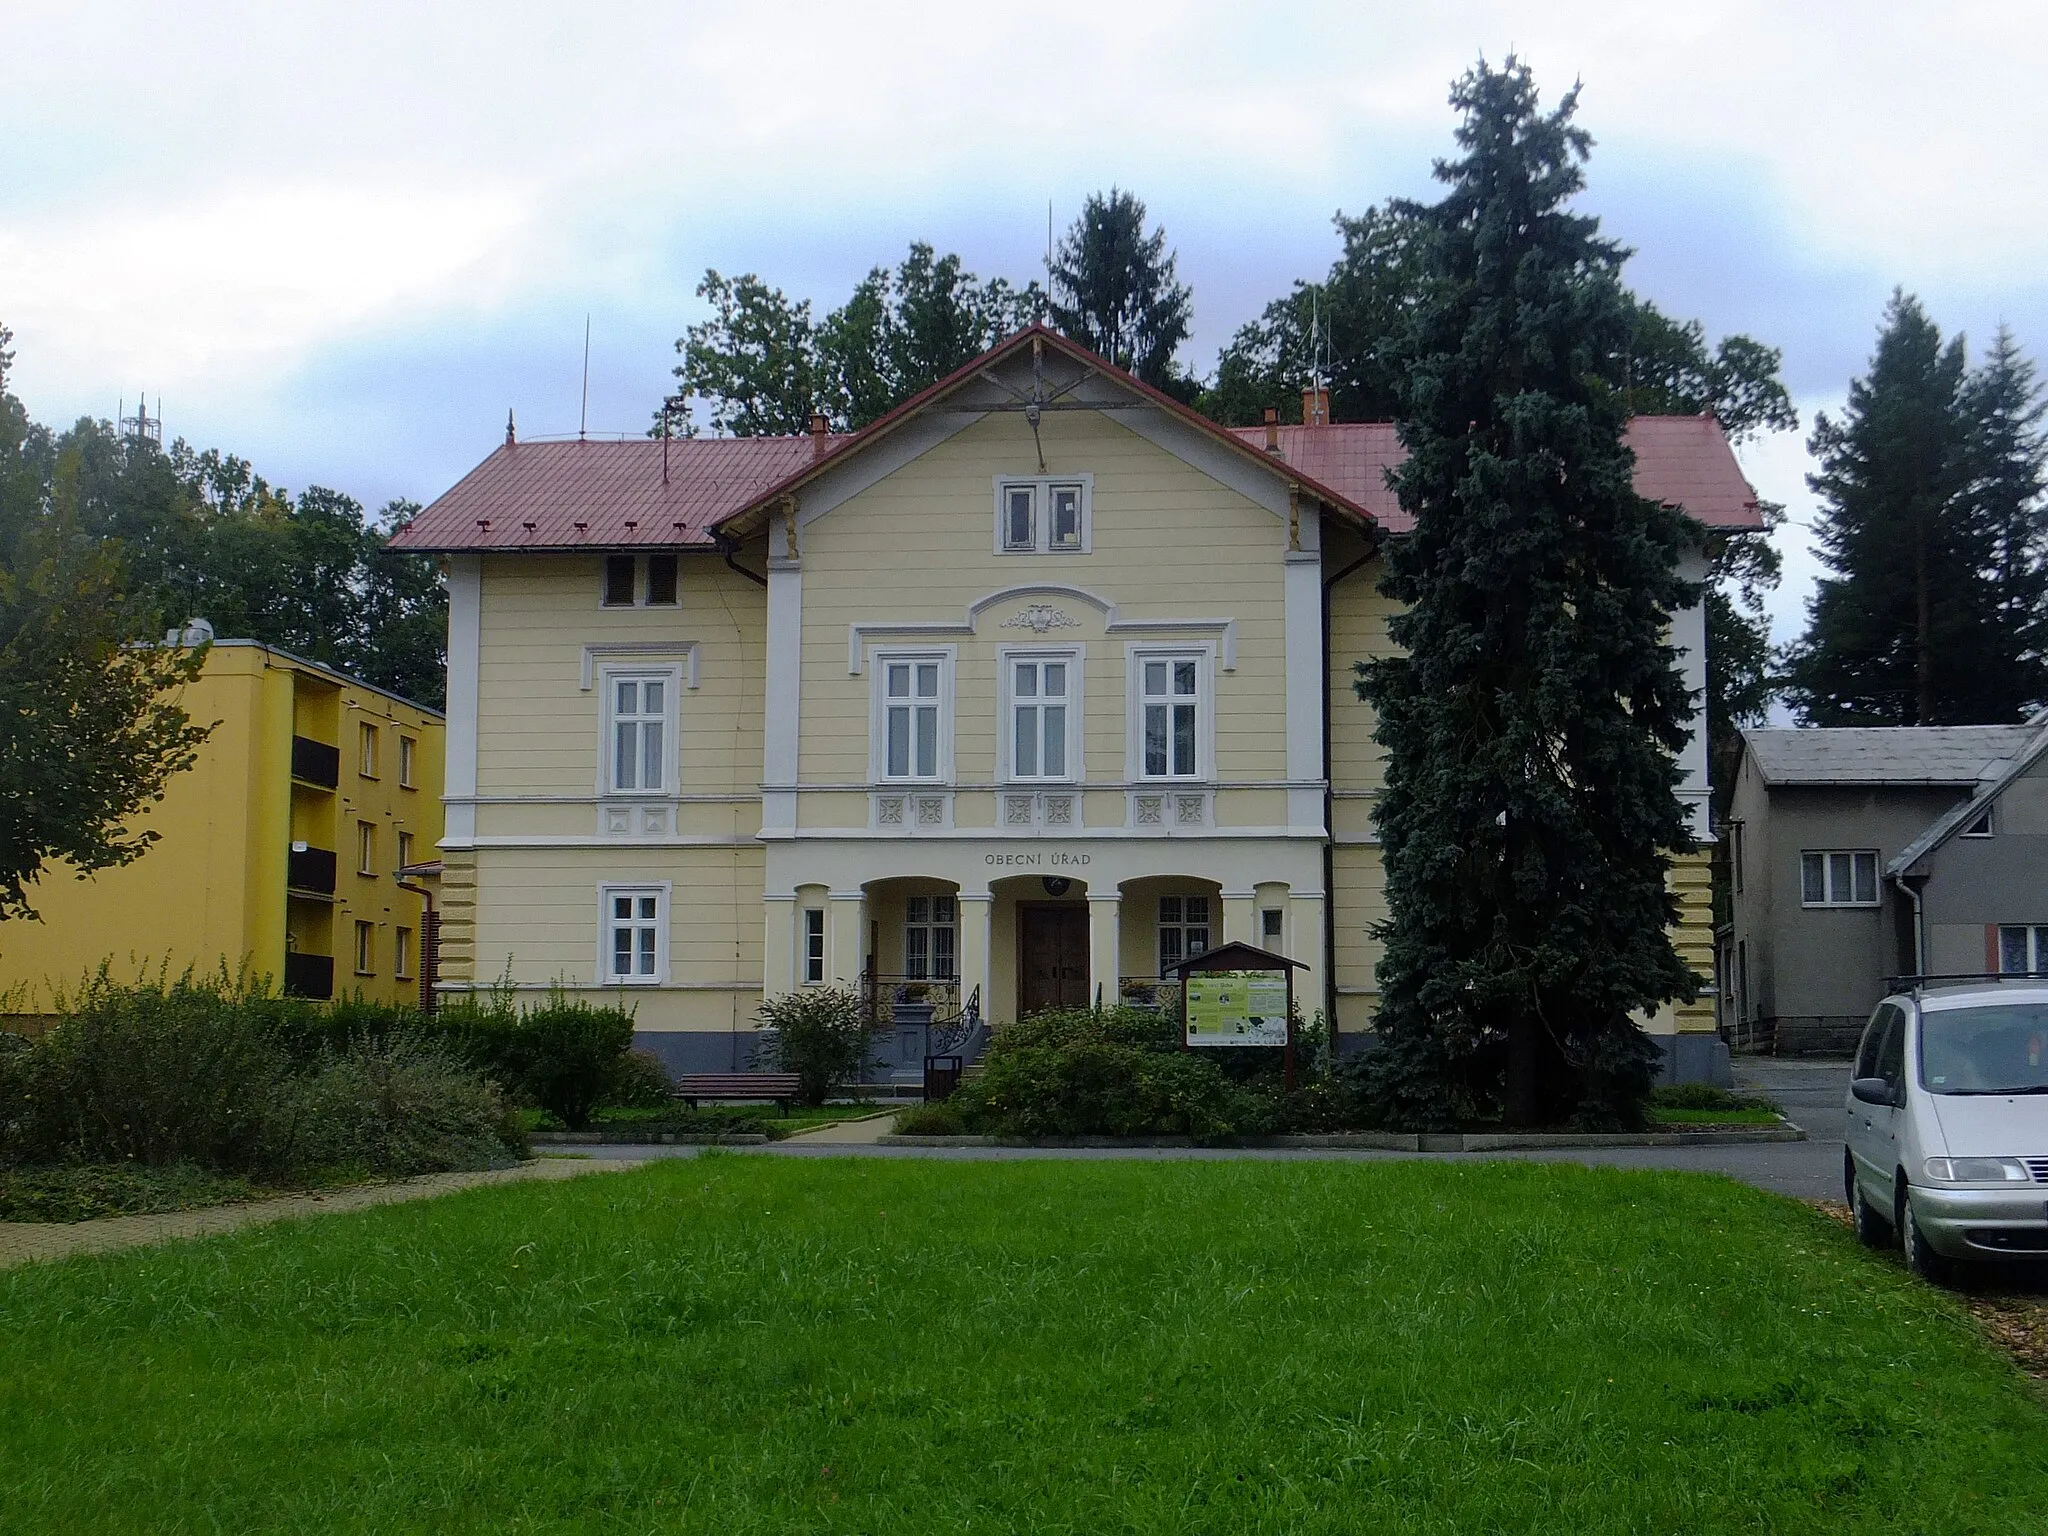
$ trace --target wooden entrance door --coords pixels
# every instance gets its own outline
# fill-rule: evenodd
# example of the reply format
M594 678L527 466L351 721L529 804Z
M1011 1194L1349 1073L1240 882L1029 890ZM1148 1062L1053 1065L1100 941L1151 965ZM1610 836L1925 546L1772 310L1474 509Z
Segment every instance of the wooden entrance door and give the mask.
M1057 905L1025 905L1019 908L1018 983L1019 1017L1058 1007L1084 1007L1088 1005L1089 952L1089 926L1086 905L1072 903Z

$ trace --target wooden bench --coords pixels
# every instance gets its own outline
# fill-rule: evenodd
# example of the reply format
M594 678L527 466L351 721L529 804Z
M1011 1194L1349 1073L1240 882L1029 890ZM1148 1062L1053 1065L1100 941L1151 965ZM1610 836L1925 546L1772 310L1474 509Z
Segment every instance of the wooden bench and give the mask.
M736 1101L763 1100L777 1103L784 1116L788 1114L791 1101L802 1091L798 1074L737 1072L681 1075L675 1081L670 1095L685 1102L694 1110L700 1100Z

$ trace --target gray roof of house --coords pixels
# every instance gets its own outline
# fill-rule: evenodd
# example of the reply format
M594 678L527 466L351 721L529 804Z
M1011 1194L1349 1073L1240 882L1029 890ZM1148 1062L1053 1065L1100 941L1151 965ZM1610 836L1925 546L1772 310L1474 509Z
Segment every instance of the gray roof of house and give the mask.
M2004 759L1998 760L1970 798L1938 818L1911 844L1887 865L1887 874L1898 875L1912 873L1914 866L1947 843L1964 825L1973 823L2004 791L2008 785L2031 768L2048 750L2048 709L2042 709L2022 728L2023 743Z
M1746 729L1742 734L1765 782L1772 785L1919 786L1972 787L1995 776L2038 734L2039 724L2020 725L1933 727Z

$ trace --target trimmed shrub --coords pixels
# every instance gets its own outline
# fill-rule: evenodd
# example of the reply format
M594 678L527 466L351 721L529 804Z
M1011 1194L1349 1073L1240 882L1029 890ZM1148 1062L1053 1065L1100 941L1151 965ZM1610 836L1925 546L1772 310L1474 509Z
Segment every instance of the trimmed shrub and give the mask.
M631 1108L664 1108L674 1104L673 1093L674 1082L661 1059L649 1051L628 1051L620 1060L604 1100L606 1107Z
M960 1112L948 1102L917 1106L898 1113L893 1123L893 1133L903 1135L953 1136L966 1133L967 1125Z
M489 1039L495 1053L501 1054L506 1079L540 1107L556 1115L570 1130L587 1130L593 1113L617 1080L632 1046L633 1016L619 1007L598 1007L584 1000L571 1001L557 992L544 1006L523 1013L511 1031Z
M874 1038L890 1027L873 1019L861 998L848 989L813 987L769 999L758 1010L765 1025L774 1032L762 1046L765 1065L800 1077L800 1101L810 1106L822 1105L834 1087L859 1080L870 1059Z
M499 1093L441 1045L414 1036L393 1035L381 1040L359 1039L343 1052L328 1056L319 1067L282 1085L273 1101L271 1161L275 1167L298 1169L358 1167L386 1177L509 1166L527 1151L525 1133Z

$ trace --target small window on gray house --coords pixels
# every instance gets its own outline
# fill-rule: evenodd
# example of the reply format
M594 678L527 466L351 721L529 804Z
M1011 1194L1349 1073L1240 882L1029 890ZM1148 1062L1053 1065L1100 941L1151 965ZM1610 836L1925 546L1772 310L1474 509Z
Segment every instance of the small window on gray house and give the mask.
M1990 838L1993 834L1992 809L1988 807L1969 823L1960 835L1964 837L1979 838Z
M651 606L672 606L678 603L678 556L672 553L650 555L647 560L646 605Z
M603 590L602 601L605 606L633 606L636 598L636 559L630 555L610 555L605 558L603 568Z
M2000 973L2008 975L2048 974L2048 925L2001 925L1998 930Z
M1824 850L1801 852L1802 904L1808 907L1865 907L1879 905L1876 851L1842 851Z

